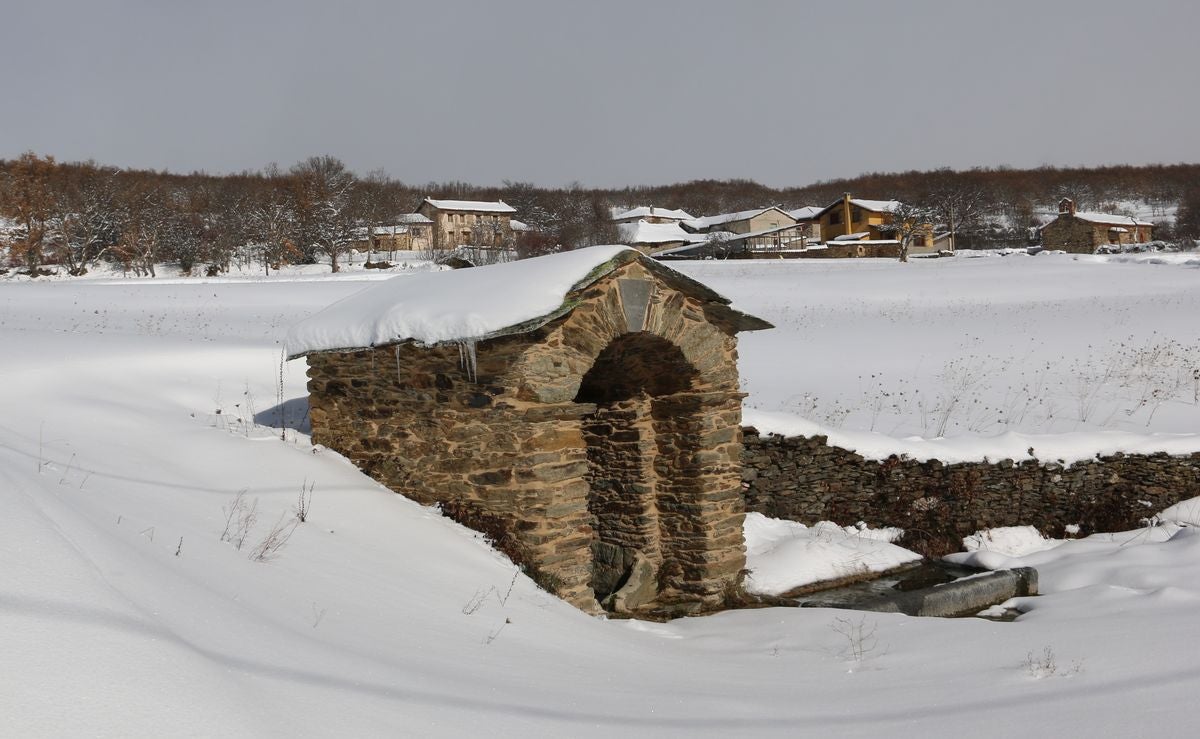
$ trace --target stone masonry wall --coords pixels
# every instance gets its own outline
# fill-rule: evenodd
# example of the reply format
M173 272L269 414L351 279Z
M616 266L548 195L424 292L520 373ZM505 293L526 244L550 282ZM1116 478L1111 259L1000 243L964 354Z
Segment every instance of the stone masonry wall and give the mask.
M1099 243L1106 243L1107 239L1098 234L1096 224L1064 214L1060 214L1057 219L1043 227L1041 236L1044 249L1063 250L1069 253L1092 254Z
M906 529L903 545L933 556L961 549L961 538L983 528L1031 524L1050 536L1063 536L1065 525L1080 525L1082 534L1136 528L1147 517L1168 506L1200 494L1200 453L1176 458L1167 454L1110 456L1067 465L1033 460L946 464L936 461L919 462L893 457L883 461L867 460L851 451L828 445L825 437L760 436L754 429L743 429L743 486L747 510L809 524L826 519L847 526L863 520L874 526L897 526Z
M650 613L662 608L718 608L744 568L740 458L741 438L735 331L710 312L703 301L656 280L639 262L623 265L577 297L573 310L562 318L526 333L477 342L472 363L458 346L419 347L411 344L307 356L313 441L339 451L381 484L424 504L441 504L448 515L484 533L549 589L581 608L595 610L596 545L607 544L611 561L626 561L633 555L655 567L652 597L637 601ZM642 331L630 327L626 301L644 299ZM652 290L630 289L629 281L655 281ZM579 396L586 379L597 399ZM657 378L631 383L631 377Z

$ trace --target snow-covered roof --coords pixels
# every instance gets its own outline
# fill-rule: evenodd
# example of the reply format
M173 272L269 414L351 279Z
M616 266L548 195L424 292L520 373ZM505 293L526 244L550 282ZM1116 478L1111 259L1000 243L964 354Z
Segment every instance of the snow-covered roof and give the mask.
M870 234L869 230L862 232L858 232L836 236L830 241L859 241L868 238Z
M509 224L512 231L517 232L531 231L533 230L527 223L514 219L510 219Z
M788 215L797 220L812 220L824 209L818 206L805 206L794 210L788 211Z
M688 220L693 219L692 215L680 209L671 209L659 208L652 206L639 206L628 210L614 213L612 217L613 220L628 220L652 217L659 218L679 220Z
M373 236L394 236L408 233L409 226L403 225L394 225L392 226L377 226L370 229L366 227L359 227L351 229L350 233L353 239L364 240L368 238L368 229Z
M715 226L749 219L771 210L775 210L784 216L791 217L789 213L775 206L724 214L694 218L683 222L686 226L695 230L701 230Z
M1079 211L1074 214L1076 218L1090 222L1104 224L1109 224L1123 226L1155 226L1153 223L1139 220L1133 217L1095 212L1085 212Z
M425 198L424 202L440 210L479 212L510 213L515 213L516 209L502 201L478 201L456 200L437 200L430 198Z
M876 200L856 198L851 198L850 203L855 206L869 211L887 213L893 212L904 204L901 201L891 200ZM842 205L844 199L839 199L819 210L811 217L814 218L824 214L832 209Z
M875 212L882 212L889 213L894 211L903 205L900 201L892 200L873 200L854 198L850 199L851 204L858 207Z
M635 222L618 224L618 228L622 241L629 244L660 244L665 243L703 241L706 236L685 231L677 222L661 223L650 223L641 219Z
M397 222L401 224L408 224L412 225L417 224L431 224L432 220L420 213L408 213L398 216Z
M479 340L532 331L568 313L576 302L569 297L623 265L638 260L654 274L720 307L739 330L753 330L772 327L764 321L728 308L729 300L705 286L625 246L600 246L471 269L402 275L378 283L344 299L291 326L284 347L290 359L316 352L355 350L410 341L427 345Z

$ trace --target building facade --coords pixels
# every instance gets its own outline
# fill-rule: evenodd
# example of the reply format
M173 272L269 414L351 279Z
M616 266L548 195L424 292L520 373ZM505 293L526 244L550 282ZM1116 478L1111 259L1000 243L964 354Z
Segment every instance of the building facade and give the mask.
M1047 249L1065 251L1069 253L1093 254L1102 246L1142 243L1152 240L1154 224L1131 217L1103 213L1078 211L1073 200L1065 198L1060 201L1058 217L1041 228L1042 246Z
M487 248L502 248L511 244L513 231L511 222L515 209L502 201L482 201L438 200L427 198L418 206L417 212L431 221L431 245L434 250L452 250L460 246L471 246Z

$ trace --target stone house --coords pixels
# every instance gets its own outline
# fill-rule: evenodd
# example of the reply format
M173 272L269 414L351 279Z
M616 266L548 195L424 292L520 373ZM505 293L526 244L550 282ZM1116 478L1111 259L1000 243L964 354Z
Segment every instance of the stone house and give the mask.
M888 228L894 221L894 211L903 205L897 200L873 200L854 198L847 192L843 197L822 209L813 216L818 225L819 232L827 244L849 241L881 246L896 243L894 233ZM949 240L937 238L932 224L927 224L914 236L909 248L909 254L935 253L942 248L948 248Z
M620 235L621 243L631 246L649 256L690 244L702 243L707 236L692 233L685 230L675 221L653 222L639 219L631 222L618 222L617 227Z
M358 228L352 234L351 248L361 252L426 251L432 248L432 220L419 213L402 214L393 224Z
M1059 204L1059 212L1056 218L1041 228L1042 246L1047 249L1062 250L1070 253L1093 254L1100 246L1142 243L1152 240L1154 224L1131 217L1102 213L1077 211L1074 201L1065 197Z
M482 201L438 200L426 198L418 207L416 212L432 221L432 248L436 250L451 250L463 245L490 248L504 247L512 242L511 219L516 210L502 201Z
M740 250L748 254L764 251L775 251L791 248L803 248L809 229L805 226L797 223L796 219L787 212L778 207L770 207L697 218L681 222L682 227L696 234L726 233L736 238L740 245Z
M770 324L731 308L728 300L687 277L626 247L594 247L516 262L386 281L333 305L291 328L286 345L290 358L307 356L313 441L340 452L381 483L485 533L544 586L581 609L619 614L682 614L720 608L737 589L745 563L741 482L741 398L736 360L737 332L770 328Z
M642 221L653 224L674 223L679 223L685 220L690 220L694 217L683 210L658 208L651 206L640 206L631 209L623 210L614 209L612 220L618 224Z

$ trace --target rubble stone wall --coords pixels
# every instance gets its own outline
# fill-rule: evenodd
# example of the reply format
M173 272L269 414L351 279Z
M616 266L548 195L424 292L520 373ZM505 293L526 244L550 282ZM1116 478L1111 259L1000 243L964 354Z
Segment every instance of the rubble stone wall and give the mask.
M874 526L898 526L907 530L904 545L934 556L961 549L961 538L983 528L1031 524L1047 535L1063 536L1067 525L1080 525L1082 534L1133 529L1156 512L1179 501L1200 496L1200 453L1180 457L1163 454L1106 456L1069 465L1032 459L944 464L935 460L922 462L906 459L868 460L851 451L828 445L826 437L782 437L744 428L742 478L747 510L810 524L827 519L847 526L863 520Z
M641 605L648 611L675 604L682 609L718 607L743 570L740 413L735 330L708 313L702 301L672 288L635 261L622 266L582 294L568 315L531 332L478 342L470 352L459 346L419 347L409 343L364 350L308 355L312 439L345 455L370 476L395 491L426 504L438 504L460 521L481 530L558 595L584 609L595 610L593 547L603 539L631 556L636 551L659 568L657 597ZM655 282L652 289L620 284L622 280ZM602 403L579 396L584 382ZM624 303L637 299L646 303L633 312Z

